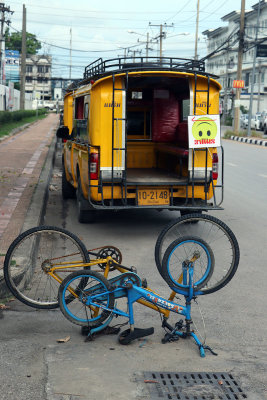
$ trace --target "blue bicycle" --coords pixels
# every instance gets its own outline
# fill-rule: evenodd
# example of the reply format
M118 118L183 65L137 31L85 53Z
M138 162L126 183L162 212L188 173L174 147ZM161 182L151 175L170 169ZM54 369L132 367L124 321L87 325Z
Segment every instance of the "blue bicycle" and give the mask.
M237 269L239 261L239 248L237 240L229 227L216 218L195 214L190 216L182 217L171 225L172 230L175 225L186 229L190 232L191 223L195 231L203 231L202 223L210 234L202 234L202 237L193 235L179 236L169 244L162 257L157 265L160 273L173 292L184 296L185 306L174 302L174 296L167 299L163 298L147 287L146 280L142 280L137 273L127 272L108 280L104 276L97 272L82 270L73 273L64 279L59 288L59 302L61 310L65 317L73 323L87 328L90 335L107 327L115 316L122 316L128 319L130 327L119 335L119 343L128 344L135 339L149 335L154 332L154 328L142 329L134 327L134 311L133 306L136 301L143 300L145 306L152 308L163 314L162 325L166 332L162 342L164 343L182 338L192 337L198 346L201 357L205 356L206 348L215 354L210 348L202 343L192 328L191 303L198 296L211 293L222 288L231 280ZM222 272L214 254L218 253L219 238L227 244L228 253L225 251L225 265ZM182 315L185 320L179 320L173 328L168 322L168 317L170 312ZM118 304L120 298L127 298L127 311L123 310ZM161 243L163 243L171 228L163 230L159 237ZM161 248L158 240L156 245ZM213 229L213 234L209 236Z

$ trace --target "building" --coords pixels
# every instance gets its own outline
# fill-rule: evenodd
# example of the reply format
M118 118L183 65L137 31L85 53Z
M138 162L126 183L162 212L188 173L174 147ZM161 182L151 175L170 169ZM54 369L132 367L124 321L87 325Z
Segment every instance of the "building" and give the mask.
M0 111L15 111L20 109L20 91L15 89L14 88L14 83L10 81L9 86L5 86L0 84ZM31 110L32 108L32 99L30 94L25 94L25 109L27 110Z
M220 19L228 25L214 29L204 31L203 33L207 38L207 50L208 54L215 53L209 57L206 64L206 71L219 76L219 80L223 88L221 92L223 108L225 112L229 112L233 105L231 100L234 98L235 92L233 88L233 82L237 76L238 53L240 20L240 11L233 11ZM251 10L245 12L245 24L244 47L242 70L242 78L244 81L244 87L241 92L240 100L240 104L248 109L252 85L252 75L254 56L256 50L255 43L256 37L258 42L264 43L264 39L267 38L267 3L265 0L260 0L260 13L259 24L257 24L258 7L259 3L254 4ZM252 113L261 112L267 109L267 57L256 57L256 66L254 78L253 93L253 102Z
M32 93L33 99L37 99L42 101L47 100L51 100L52 95L51 88L51 73L52 57L47 55L28 55L26 59L26 66L25 89L25 93Z

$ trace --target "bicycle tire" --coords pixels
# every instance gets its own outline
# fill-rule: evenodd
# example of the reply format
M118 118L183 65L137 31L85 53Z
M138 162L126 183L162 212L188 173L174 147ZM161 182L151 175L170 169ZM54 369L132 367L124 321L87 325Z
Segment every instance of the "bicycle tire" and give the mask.
M223 222L217 218L209 215L195 214L196 213L183 216L167 225L159 234L155 247L155 261L159 272L162 276L162 263L165 252L171 243L180 237L187 236L196 236L204 240L211 247L215 260L214 272L212 278L208 281L206 286L201 288L201 294L209 294L219 290L229 283L237 271L240 255L239 246L236 237L230 228Z
M31 307L39 309L53 309L59 307L58 298L58 282L43 270L57 260L63 259L66 262L73 262L78 259L82 263L87 263L90 261L87 249L78 237L72 233L64 229L53 226L41 226L32 228L19 235L11 244L5 257L4 264L4 276L7 286L11 292L18 300ZM71 272L67 269L58 273L62 280Z
M66 318L71 322L79 326L96 327L100 325L108 318L111 313L110 309L113 309L115 300L114 295L111 291L112 287L107 279L97 272L91 271L85 271L83 270L74 272L65 278L59 287L58 298L61 311ZM100 304L105 307L109 308L109 310L101 309L101 307L85 305L84 301L88 296L91 297L96 296L92 301L96 304ZM73 296L73 300L69 302L65 300L65 294L68 298L70 290L74 291L78 297ZM95 308L100 313L92 317L92 309ZM80 282L86 283L81 290ZM75 283L77 280L77 286Z
M187 236L174 240L167 249L164 255L162 265L162 275L167 284L174 290L178 291L182 290L189 291L189 286L187 276L186 274L184 282L183 277L183 263L191 260L195 257L197 257L194 262L193 277L193 284L194 290L198 290L205 286L209 280L210 280L214 270L214 266L215 262L213 253L209 245L202 239L192 236Z

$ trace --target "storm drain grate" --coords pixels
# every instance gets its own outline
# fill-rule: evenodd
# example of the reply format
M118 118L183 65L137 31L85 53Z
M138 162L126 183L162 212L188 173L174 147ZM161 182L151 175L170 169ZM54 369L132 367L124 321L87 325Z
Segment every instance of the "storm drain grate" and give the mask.
M161 399L186 400L233 400L247 399L247 395L243 391L236 380L231 374L219 372L213 373L215 372L181 372L177 373L171 372L144 372L144 381L153 400Z

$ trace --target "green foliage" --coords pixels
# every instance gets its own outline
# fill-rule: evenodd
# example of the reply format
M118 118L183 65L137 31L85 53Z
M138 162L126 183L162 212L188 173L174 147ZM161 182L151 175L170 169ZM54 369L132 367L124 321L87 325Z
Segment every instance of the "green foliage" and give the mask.
M7 27L5 34L5 48L9 50L18 50L20 53L21 51L22 32L13 32L10 34L9 30ZM38 49L41 49L41 42L37 40L36 35L26 32L26 53L30 55L31 54L37 54Z
M0 123L1 125L4 124L11 122L20 121L25 118L31 117L36 115L36 111L34 110L19 110L17 111L12 111L14 112L6 111L0 111ZM38 112L38 114L45 114L47 111L44 109L39 109Z
M262 132L252 131L251 132L251 137L259 138L263 138L263 133Z
M232 126L233 118L230 116L226 116L225 123L226 126Z
M224 139L228 139L232 136L236 134L232 131L228 130L224 133Z
M244 105L240 105L240 109L242 113L243 114L247 114L248 112L247 106L246 108Z

